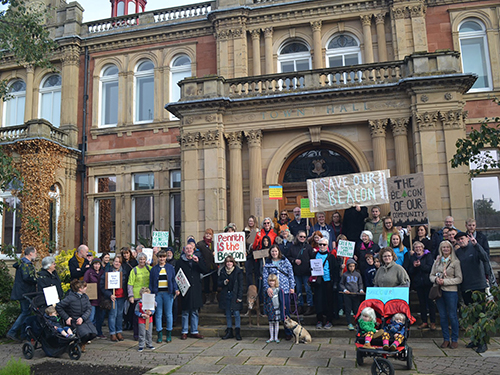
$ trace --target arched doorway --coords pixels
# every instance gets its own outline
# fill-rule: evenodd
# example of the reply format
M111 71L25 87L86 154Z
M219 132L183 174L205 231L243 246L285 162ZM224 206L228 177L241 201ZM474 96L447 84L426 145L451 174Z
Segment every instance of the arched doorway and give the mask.
M296 150L284 163L279 176L279 181L283 188L283 199L279 201L279 209L288 211L292 217L293 208L300 205L300 199L307 198L307 187L306 180L324 177L355 173L359 172L359 168L349 154L344 150L335 146L322 143L322 146L315 146L307 145ZM327 212L327 222L331 221L331 214Z

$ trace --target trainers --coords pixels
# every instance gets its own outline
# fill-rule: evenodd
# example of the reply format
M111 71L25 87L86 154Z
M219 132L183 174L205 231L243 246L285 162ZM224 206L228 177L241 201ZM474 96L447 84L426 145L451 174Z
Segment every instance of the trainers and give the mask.
M340 309L338 314L339 316L343 316L344 314L344 313L343 309Z
M374 348L371 344L370 342L365 342L365 345L364 343L363 348L370 349L374 349Z
M397 346L394 344L392 344L389 349L389 351L390 351L392 352L397 351Z
M355 329L355 327L351 324L348 325L348 330L350 331L354 331Z
M144 348L140 347L138 348L138 352L143 352Z
M267 343L271 343L275 341L271 339L270 339L265 342Z
M157 348L153 347L155 346L149 345L146 347L151 350L155 350Z
M280 340L278 339L275 340L276 343L280 343Z
M320 322L318 321L316 325L316 329L322 329L323 327L323 326L322 322Z
M326 329L331 329L332 328L332 324L329 322L327 322L324 327Z
M383 344L383 350L388 351L389 351L389 345L385 344L384 346Z

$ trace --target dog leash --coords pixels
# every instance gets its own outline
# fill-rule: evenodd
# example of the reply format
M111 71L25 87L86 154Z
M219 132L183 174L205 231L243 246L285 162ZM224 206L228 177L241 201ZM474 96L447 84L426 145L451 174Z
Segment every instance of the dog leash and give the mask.
M291 315L296 315L297 317L297 321L300 322L300 320L298 312L298 301L297 294L295 293L291 293L290 296L290 305L292 305L292 301L295 309L294 311L291 311Z

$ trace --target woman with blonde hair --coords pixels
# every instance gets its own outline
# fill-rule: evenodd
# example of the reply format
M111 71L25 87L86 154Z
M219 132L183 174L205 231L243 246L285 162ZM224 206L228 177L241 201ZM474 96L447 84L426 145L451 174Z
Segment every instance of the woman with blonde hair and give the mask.
M391 237L394 233L399 233L397 229L393 226L393 221L391 217L387 216L382 219L383 223L383 228L382 233L379 237L378 242L379 247L382 248L389 246Z

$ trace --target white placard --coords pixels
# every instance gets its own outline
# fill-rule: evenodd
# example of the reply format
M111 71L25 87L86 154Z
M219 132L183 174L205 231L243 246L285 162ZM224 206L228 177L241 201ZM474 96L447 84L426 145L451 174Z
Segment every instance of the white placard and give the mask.
M167 231L153 231L152 246L155 247L168 247L169 245L169 232Z
M152 248L143 248L142 252L147 256L147 264L151 264L153 259L153 256L154 252Z
M311 272L311 276L323 276L324 274L323 264L323 260L321 259L312 259L310 260Z
M348 258L352 258L354 254L355 246L355 242L343 240L339 240L337 250L337 256L347 257Z
M143 293L142 298L142 307L143 311L150 310L155 310L155 294L145 293Z
M60 302L59 297L56 286L52 284L52 286L44 288L43 289L44 294L47 306L55 305L56 304Z
M106 275L107 279L106 280L106 289L119 289L121 288L122 274L121 272L107 272Z
M246 255L245 232L229 232L227 233L221 233L215 234L214 238L215 246L214 245L215 253L215 263L223 263L226 257L229 255L233 256L236 262L242 262L246 261Z
M185 295L190 287L190 284L182 269L181 270L180 268L175 277L178 287L183 297Z

